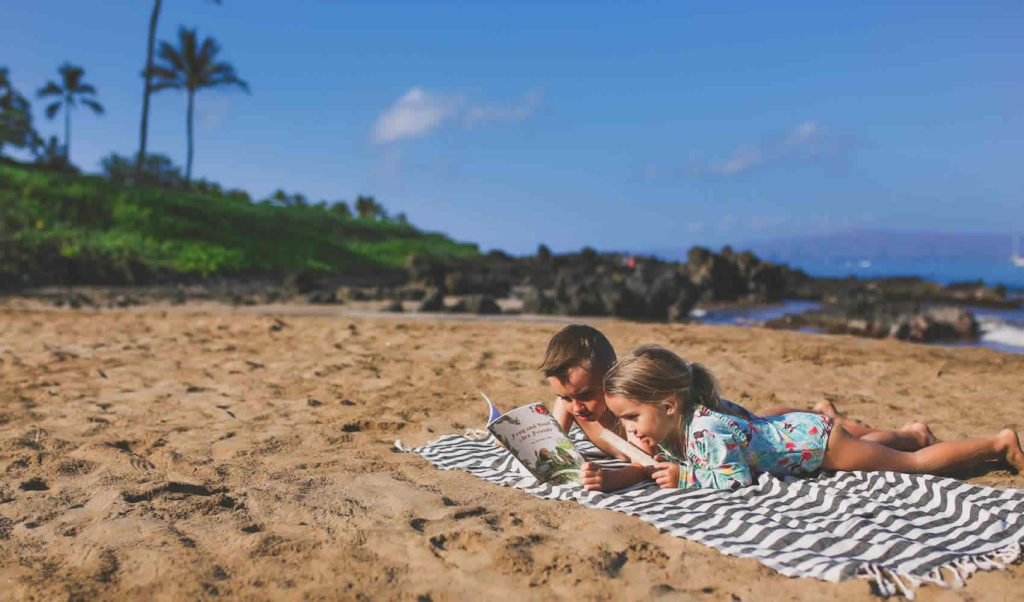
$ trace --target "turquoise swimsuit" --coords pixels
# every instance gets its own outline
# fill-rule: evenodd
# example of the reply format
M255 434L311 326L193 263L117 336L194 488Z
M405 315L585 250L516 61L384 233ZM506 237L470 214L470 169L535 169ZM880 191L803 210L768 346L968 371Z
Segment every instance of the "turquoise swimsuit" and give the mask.
M799 476L811 474L821 467L830 432L833 426L832 419L820 414L797 412L770 417L758 417L729 402L723 409L739 408L738 415L720 413L697 404L685 423L685 455L659 445L659 452L680 465L679 488L689 489L696 488L735 489L749 485L763 472L779 476Z

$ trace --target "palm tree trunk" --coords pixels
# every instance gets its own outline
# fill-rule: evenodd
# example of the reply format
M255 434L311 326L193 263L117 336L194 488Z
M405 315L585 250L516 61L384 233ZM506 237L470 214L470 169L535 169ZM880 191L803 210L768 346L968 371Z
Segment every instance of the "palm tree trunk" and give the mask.
M144 86L143 105L140 128L140 145L137 158L136 169L136 182L141 174L146 152L149 105L151 91L151 78L152 60L156 29L161 6L162 0L155 0L150 20L145 71L144 76Z
M65 141L64 155L65 163L70 165L70 125L71 103L69 98L66 98L64 106L65 114L65 136L64 143Z
M185 179L187 185L190 181L193 157L193 123L194 101L194 91L189 89L188 94L187 117L187 159Z

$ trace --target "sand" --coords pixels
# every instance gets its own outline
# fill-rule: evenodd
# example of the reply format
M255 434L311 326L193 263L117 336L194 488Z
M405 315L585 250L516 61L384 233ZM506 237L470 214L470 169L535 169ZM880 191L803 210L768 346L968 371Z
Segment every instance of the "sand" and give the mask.
M553 397L535 367L557 323L521 321L446 321L412 316L360 317L210 306L165 311L158 306L109 311L27 310L9 302L0 309L0 599L254 599L455 600L464 599L865 600L871 597L868 581L835 584L783 577L751 560L731 558L701 545L663 534L634 517L534 497L479 481L465 473L438 471L416 455L397 453L391 446L396 437L411 445L481 424L485 413L477 392L483 390L504 408ZM826 397L854 417L888 428L923 419L944 439L988 434L1024 419L1024 357L975 348L953 348L764 330L603 320L598 323L620 351L643 342L664 343L718 373L726 396L754 410L783 403L805 408ZM1020 600L1020 565L1005 572L978 574L960 591L924 587L920 600ZM972 483L1022 488L1024 479L996 466L966 475Z

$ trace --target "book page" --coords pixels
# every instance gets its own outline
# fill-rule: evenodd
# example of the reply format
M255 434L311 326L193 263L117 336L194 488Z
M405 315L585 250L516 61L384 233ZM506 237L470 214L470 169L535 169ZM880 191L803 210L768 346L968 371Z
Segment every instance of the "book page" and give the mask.
M534 403L511 410L488 425L488 430L540 481L558 484L581 482L580 468L583 462L583 458L560 428L557 422L543 403Z

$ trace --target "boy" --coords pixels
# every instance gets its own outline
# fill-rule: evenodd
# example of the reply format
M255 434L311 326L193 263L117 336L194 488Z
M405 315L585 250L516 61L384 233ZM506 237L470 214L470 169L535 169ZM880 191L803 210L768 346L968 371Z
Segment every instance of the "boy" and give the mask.
M628 437L618 420L605 405L603 382L604 375L616 361L616 354L608 339L599 331L590 326L574 324L567 326L554 335L548 344L544 359L539 368L557 395L552 412L562 429L567 433L574 422L581 428L591 442L609 455L629 463L629 458L608 445L599 435L607 428L623 438ZM635 464L616 470L603 470L595 464L587 462L582 469L583 483L586 488L608 491L624 488L647 478L648 474L643 467ZM627 440L646 453L651 452L631 436Z

